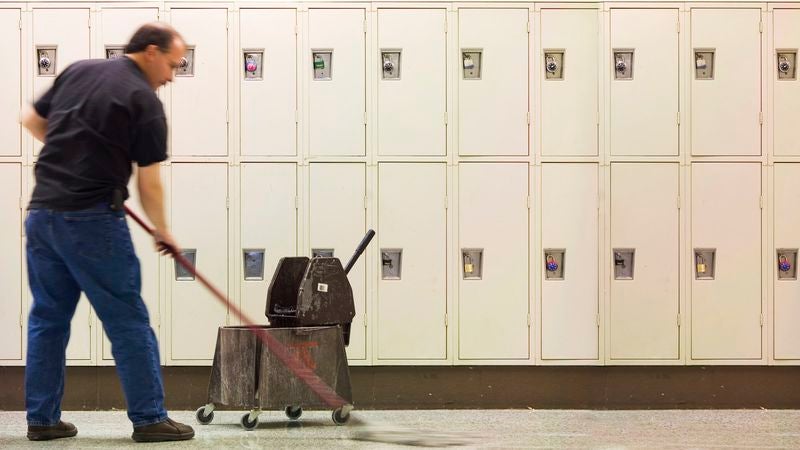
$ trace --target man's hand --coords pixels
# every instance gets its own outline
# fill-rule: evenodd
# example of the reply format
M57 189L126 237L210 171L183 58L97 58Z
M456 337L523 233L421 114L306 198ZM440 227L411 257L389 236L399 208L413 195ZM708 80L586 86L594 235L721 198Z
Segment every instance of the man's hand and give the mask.
M172 235L167 231L154 230L154 236L155 246L156 250L162 254L180 253L180 248L175 241Z
M46 118L41 117L31 105L27 105L20 114L20 123L27 129L28 129L35 138L44 143L47 130L48 122Z

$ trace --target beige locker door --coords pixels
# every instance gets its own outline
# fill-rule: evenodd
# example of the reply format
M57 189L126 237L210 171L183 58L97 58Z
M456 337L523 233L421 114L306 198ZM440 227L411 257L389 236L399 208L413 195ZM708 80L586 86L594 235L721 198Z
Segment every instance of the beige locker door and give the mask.
M68 363L75 363L75 365L83 365L92 361L92 349L93 345L92 334L92 328L95 315L88 299L84 293L82 293L75 311L71 324L71 330L69 342L66 351L66 358ZM31 293L31 302L33 302L33 297Z
M377 246L380 250L377 315L378 360L405 359L445 359L447 339L445 317L447 313L446 270L447 229L446 206L446 165L437 163L381 163L379 167L379 214Z
M775 9L773 13L775 54L769 56L767 64L771 64L773 68L770 72L774 85L774 154L782 156L791 155L800 155L800 139L797 134L797 125L800 120L800 113L797 108L800 103L800 84L797 65L799 61L797 57L800 43L800 9ZM778 53L787 52L795 55L793 79L778 79Z
M598 63L598 11L594 9L547 9L541 11L540 39L542 52L539 56L541 73L541 138L542 154L546 156L592 156L598 154ZM561 67L563 79L547 79L545 75L546 54L562 52L563 60Z
M446 9L379 9L378 14L378 36L379 56L376 68L378 72L378 151L380 155L444 155L446 151ZM400 52L399 67L390 74L383 70L384 52Z
M303 56L309 79L309 138L310 154L316 156L352 156L365 154L366 84L365 13L364 9L310 9L309 14L309 53ZM314 79L313 58L315 52L331 52L330 79Z
M228 52L227 9L171 9L171 23L184 37L193 59L193 75L176 74L171 90L171 127L170 134L172 141L171 154L178 156L224 156L228 154Z
M70 64L78 60L90 58L90 17L88 8L76 9L57 9L33 9L33 51L30 62L34 99L38 99L42 95L50 88L57 75L61 73ZM37 51L41 49L55 48L55 57L54 68L49 75L39 75L39 56ZM38 154L42 146L38 140L34 139L34 154Z
M239 16L240 50L237 59L240 69L237 73L240 79L241 125L240 145L242 155L292 156L297 154L297 36L296 32L297 14L295 9L242 9ZM261 54L260 77L249 79L244 75L245 53L256 52Z
M528 92L529 38L528 29L529 9L473 9L461 8L459 12L459 49L457 74L459 81L458 89L459 101L459 155L528 155L528 115L529 109ZM465 52L480 51L481 58L478 77L464 68Z
M172 165L171 200L171 222L174 236L183 250L195 249L195 268L224 293L228 291L228 211L226 206L227 196L227 163L181 163ZM227 310L198 280L178 280L174 260L167 259L171 295L170 312L171 322L170 359L174 361L187 360L210 360L214 352L218 326L225 325Z
M159 283L159 255L154 246L153 238L134 221L129 219L128 224L135 251L139 261L141 276L141 296L147 308L150 318L150 324L159 340L163 335L160 328L161 322ZM137 173L135 169L128 186L130 196L125 204L135 213L147 221L147 217L141 207L137 185ZM103 331L101 359L109 361L113 360L110 342ZM162 169L162 179L166 177ZM166 263L171 263L171 259L166 259Z
M0 48L0 59L7 65L0 75L0 83L3 87L4 92L3 96L4 100L0 105L0 156L21 156L21 129L18 119L22 99L21 82L21 34L20 25L21 15L19 9L0 9L0 40L4 43Z
M694 163L692 167L692 259L689 263L693 269L691 307L691 331L692 359L761 359L761 211L760 207L761 183L761 165L757 163ZM698 279L694 249L716 249L714 279ZM707 265L705 274L713 271Z
M520 163L461 163L459 167L459 259L457 276L459 280L459 313L458 346L460 359L529 359L529 354L528 212L528 165ZM479 259L467 261L463 254L465 250L483 250ZM473 264L471 275L466 273L464 265Z
M608 261L611 287L609 327L611 359L677 359L679 355L679 329L677 317L679 313L679 168L677 164L620 163L611 165L611 260ZM630 264L629 251L634 253ZM617 258L625 263L616 265Z
M101 41L104 53L95 56L103 59L107 56L105 52L109 47L116 48L123 48L128 42L138 28L146 23L158 20L158 10L155 8L103 8L100 13L101 23Z
M563 250L564 256L560 267L563 272L563 279L548 279L543 268L542 283L541 340L543 359L598 359L598 320L599 306L598 283L598 168L596 164L544 164L542 168L542 248L545 254L539 256L543 267L547 255L558 249Z
M0 178L3 182L3 189L0 195L0 231L0 268L0 284L3 288L3 300L0 304L0 360L22 360L22 314L23 310L22 287L23 280L22 265L22 211L20 202L22 185L21 176L21 165L16 163L2 163L0 167Z
M310 249L332 249L335 257L339 258L343 266L347 263L366 232L366 169L363 163L316 163L310 165ZM355 315L351 327L350 341L347 351L348 358L358 360L366 359L366 274L366 252L352 268L348 276L353 292L355 307ZM367 251L372 251L373 243Z
M611 59L610 88L610 125L611 155L663 156L678 154L679 69L679 58L678 9L612 9L611 14L611 47L607 57ZM616 70L617 56L622 56L627 72ZM625 54L631 52L633 56L632 64L627 62Z
M754 9L691 9L691 38L692 54L690 58L691 94L691 147L693 155L761 155L761 128L759 115L761 110L761 34L759 30L761 10ZM696 52L714 49L713 79L698 79L696 72Z
M267 291L280 258L297 255L297 195L296 164L292 163L269 164L265 163L247 163L241 165L241 246L236 257L240 275L238 283L241 287L241 309L249 318L257 323L268 323L265 315ZM245 251L256 261L261 257L264 265L260 270L256 267L246 270Z
M778 268L778 249L797 252L800 247L800 195L797 188L797 181L800 177L800 164L775 164L775 214L775 245L771 257L771 264L775 267L774 290L774 359L800 359L800 329L797 325L797 319L800 315L800 283L796 280L797 270L797 259L789 262L793 265L795 278L780 279L781 273Z
M109 48L124 48L138 27L148 22L156 21L158 17L158 10L154 8L106 8L101 10L100 16L101 20L100 38L104 53ZM135 250L139 259L142 277L142 288L141 295L147 307L153 328L158 338L160 333L159 326L158 260L158 254L154 249L152 238L133 221L128 221ZM128 189L131 196L125 204L142 217L146 217L140 207L136 179L136 172L131 177ZM110 342L103 331L101 358L107 361L113 360ZM107 55L103 53L95 56L103 58Z

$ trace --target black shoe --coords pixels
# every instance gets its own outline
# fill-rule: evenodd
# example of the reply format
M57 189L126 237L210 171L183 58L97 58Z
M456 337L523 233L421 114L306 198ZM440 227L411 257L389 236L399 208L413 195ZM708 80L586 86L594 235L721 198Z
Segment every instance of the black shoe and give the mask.
M73 424L61 421L57 424L52 426L28 426L27 438L32 441L42 441L76 436L77 432L77 428Z
M192 439L194 436L194 430L189 426L175 421L168 418L164 421L159 423L139 427L135 427L131 438L137 442L149 442L176 441Z

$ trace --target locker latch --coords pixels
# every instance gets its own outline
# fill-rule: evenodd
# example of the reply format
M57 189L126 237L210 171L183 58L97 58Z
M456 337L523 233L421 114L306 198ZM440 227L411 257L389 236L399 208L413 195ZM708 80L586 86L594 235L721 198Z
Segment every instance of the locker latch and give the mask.
M614 280L634 280L634 265L635 249L613 249L614 263Z
M265 249L243 249L244 279L248 281L260 281L264 279L265 253Z
M262 72L263 50L259 49L249 49L243 51L244 65L244 80L262 80Z
M796 280L796 268L798 249L777 249L777 255L778 277L779 280Z
M116 59L124 55L124 47L120 46L107 46L105 50L106 55L106 59Z
M187 48L186 52L180 61L178 67L176 71L176 76L190 77L194 75L194 47L189 47L191 48Z
M36 52L38 60L37 63L39 76L56 76L56 47L52 47L38 47Z
M332 58L333 50L312 50L312 56L314 76L314 80L332 80Z
M465 279L482 279L483 249L462 249L462 255L463 277Z
M175 273L176 281L194 281L195 277L193 273L185 268L176 260L174 261L175 267ZM197 249L182 249L181 252L182 256L188 260L193 268L197 267L196 266Z
M387 280L401 280L402 260L402 249L381 249L382 271L382 279Z
M382 79L392 80L396 80L400 79L401 59L401 50L387 50L385 49L381 51L382 59Z
M617 80L629 80L633 79L633 71L634 51L631 49L614 49L614 78Z
M715 49L695 49L694 53L695 55L695 78L699 80L714 80L714 71Z
M549 80L563 80L563 68L565 56L565 50L545 50L545 78Z
M564 278L565 249L544 249L545 261L545 280L563 280Z
M695 278L698 280L715 280L715 257L716 249L695 249L694 253L695 257Z
M463 72L463 79L468 80L477 80L481 79L482 69L482 57L483 49L462 49Z

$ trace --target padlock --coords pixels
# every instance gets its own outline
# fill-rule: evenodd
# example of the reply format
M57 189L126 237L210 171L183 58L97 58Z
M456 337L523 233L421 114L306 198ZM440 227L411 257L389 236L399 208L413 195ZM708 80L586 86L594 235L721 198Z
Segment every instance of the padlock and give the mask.
M705 273L706 271L706 265L702 256L698 256L697 261L697 272L700 273Z
M465 274L469 274L473 273L474 269L474 267L472 263L471 258L469 255L465 255L464 270Z
M615 266L624 266L625 264L625 262L623 258L620 253L616 253L615 251L614 256L614 260Z
M258 67L256 62L252 56L248 56L246 60L246 71L249 73L254 73L256 72Z
M464 54L463 65L464 65L464 69L470 70L474 68L474 62L471 57L467 54Z
M390 256L386 252L382 252L382 265L391 268L393 267L392 260Z
M558 264L555 260L555 258L551 255L547 255L546 260L546 267L547 271L552 272L554 272L558 270Z
M325 68L325 64L324 60L321 55L315 55L314 58L314 69L317 70L321 70Z
M704 57L700 54L696 54L696 68L701 70L707 68L707 63Z
M780 255L779 258L779 270L782 272L786 272L790 271L792 267L788 260L788 258L784 255Z

